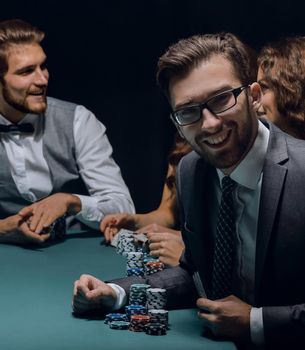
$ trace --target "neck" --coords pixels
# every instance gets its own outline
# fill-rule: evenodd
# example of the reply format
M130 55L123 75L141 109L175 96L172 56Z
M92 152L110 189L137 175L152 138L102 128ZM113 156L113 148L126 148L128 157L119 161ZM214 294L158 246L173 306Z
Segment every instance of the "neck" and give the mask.
M7 104L5 105L2 103L0 103L0 113L4 118L13 123L17 123L21 121L24 117L26 114L26 113L19 111L12 107Z

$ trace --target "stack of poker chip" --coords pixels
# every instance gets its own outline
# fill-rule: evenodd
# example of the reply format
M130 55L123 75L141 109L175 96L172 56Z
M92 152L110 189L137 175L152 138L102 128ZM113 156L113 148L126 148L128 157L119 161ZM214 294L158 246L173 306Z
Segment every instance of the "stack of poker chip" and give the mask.
M132 315L130 321L129 330L131 331L138 332L142 332L146 330L147 323L148 324L150 321L150 316L146 315Z
M150 309L149 311L148 309L148 314L150 317L150 323L158 323L162 324L166 326L166 329L169 329L168 316L168 311L163 309Z
M151 256L148 252L144 252L143 255L143 262L144 266L147 262L151 262L152 261L154 262L161 261L156 257Z
M164 264L160 261L147 261L145 264L145 272L147 275L151 275L152 274L163 270L164 268Z
M50 239L52 240L61 239L65 238L66 234L66 215L65 215L61 217L60 217L53 222L50 226L48 232L44 232L46 233L50 233Z
M127 305L125 308L127 319L128 320L130 321L132 315L147 315L147 308L145 306L139 305L135 305L129 304L131 305Z
M146 334L151 335L159 336L162 335L166 335L167 332L166 327L165 325L158 323L148 323L146 326Z
M127 316L126 314L118 313L110 313L106 315L104 323L106 324L110 324L111 322L118 321L127 321Z
M134 238L134 233L131 231L123 229L121 229L118 234L118 237L116 249L117 253L120 254L124 255L128 252L132 252L136 251L136 248Z
M137 275L138 276L144 275L143 262L143 253L141 252L127 252L124 254L127 260L126 263L126 268L127 276Z
M126 273L128 277L131 276L144 276L144 269L142 268L128 268L126 272Z
M139 305L146 306L147 296L147 289L150 288L150 285L146 284L132 284L130 288L130 290L129 303L133 305Z
M165 309L166 307L166 303L167 299L166 290L161 288L148 288L147 291L147 301L146 306L148 310L153 309Z

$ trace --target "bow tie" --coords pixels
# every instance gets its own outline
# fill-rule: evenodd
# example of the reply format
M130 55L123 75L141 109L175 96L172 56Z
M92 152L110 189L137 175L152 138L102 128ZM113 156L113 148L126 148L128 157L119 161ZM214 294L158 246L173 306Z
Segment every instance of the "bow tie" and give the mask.
M20 132L23 133L32 133L34 132L34 128L32 124L28 123L23 123L25 124L16 124L4 125L0 125L0 133Z

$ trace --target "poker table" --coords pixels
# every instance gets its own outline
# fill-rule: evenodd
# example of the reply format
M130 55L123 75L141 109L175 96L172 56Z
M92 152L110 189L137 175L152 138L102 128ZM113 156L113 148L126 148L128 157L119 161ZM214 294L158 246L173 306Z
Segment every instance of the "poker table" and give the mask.
M124 276L126 268L124 258L116 253L115 248L103 245L103 238L98 232L70 231L65 240L49 244L48 246L27 248L11 245L0 244L0 289L0 350L43 350L56 349L60 350L131 349L142 348L146 350L166 349L185 350L210 350L214 349L229 350L237 349L233 343L224 341L214 341L202 336L203 321L198 318L194 309L170 311L169 316L170 329L166 336L154 336L123 330L114 330L109 328L102 319L87 319L74 317L71 311L71 299L74 280L84 273L90 273L104 280Z

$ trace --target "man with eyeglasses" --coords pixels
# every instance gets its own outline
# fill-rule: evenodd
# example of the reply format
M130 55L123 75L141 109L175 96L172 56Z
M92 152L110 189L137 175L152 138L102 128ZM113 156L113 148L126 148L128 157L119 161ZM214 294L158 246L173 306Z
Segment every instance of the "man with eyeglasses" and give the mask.
M255 82L256 68L251 50L232 34L222 33L209 35L196 36L182 40L175 44L159 59L157 76L159 84L167 96L172 108L171 118L181 134L189 143L195 151L182 158L177 171L177 185L182 232L186 248L179 267L166 270L144 278L128 278L111 281L115 284L107 284L89 275L84 275L74 284L74 310L80 313L90 310L108 308L117 309L123 305L128 294L130 284L142 282L167 289L169 309L198 305L199 317L205 320L206 328L217 338L228 338L236 342L241 348L249 346L276 349L289 346L304 348L305 342L305 279L296 273L305 269L305 248L305 188L303 178L305 170L305 142L295 139L282 132L272 124L257 119L256 111L260 105L261 87Z
M49 78L49 74L46 64L46 56L41 44L45 34L30 24L20 20L0 21L0 188L0 243L29 244L41 244L53 237L62 237L65 232L65 224L81 226L81 222L97 228L100 220L107 214L118 212L133 212L134 208L129 192L121 176L119 168L112 158L112 148L105 133L105 128L88 109L82 106L52 98L46 96Z

